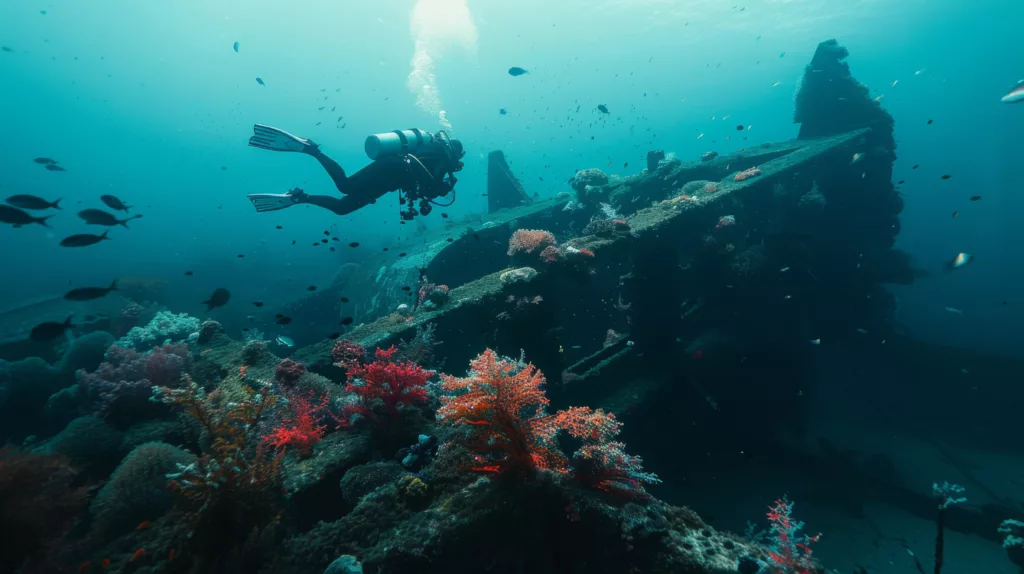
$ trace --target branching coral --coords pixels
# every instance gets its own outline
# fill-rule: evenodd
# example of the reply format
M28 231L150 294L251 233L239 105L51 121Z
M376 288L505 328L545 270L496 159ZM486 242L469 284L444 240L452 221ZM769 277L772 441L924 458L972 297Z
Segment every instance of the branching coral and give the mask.
M470 363L470 376L465 378L442 375L442 389L450 394L442 397L438 417L441 422L463 426L468 433L463 443L475 457L470 469L479 472L508 475L529 479L539 470L570 473L582 483L608 492L633 496L646 496L641 484L659 482L656 476L642 471L640 458L624 454L624 444L613 441L622 427L612 414L586 407L572 407L549 416L544 411L549 402L542 388L545 378L533 365L500 357L488 349ZM558 433L563 430L584 444L574 455L572 468L555 443Z
M348 371L348 383L345 391L358 395L359 403L346 407L346 419L356 414L372 420L378 420L381 406L388 417L400 416L399 405L411 406L423 404L427 401L426 381L435 374L411 362L395 360L396 348L392 347L386 350L377 349L374 362L365 364L351 363L344 365Z
M352 341L345 339L340 339L335 342L331 352L331 356L333 361L337 366L345 368L350 364L363 364L366 360L366 349L362 346Z
M529 478L538 470L566 471L566 461L553 442L558 429L555 417L544 413L549 402L542 388L545 381L543 374L532 365L499 357L489 348L470 362L470 374L465 379L442 374L442 389L450 394L441 398L442 406L436 415L441 422L464 426L468 434L463 443L476 456L470 470L495 474L508 474Z
M322 439L326 426L319 424L323 418L329 403L329 393L325 394L319 402L314 404L313 400L314 396L312 390L307 398L296 395L289 400L289 407L292 413L292 418L283 419L280 425L274 428L271 434L264 437L264 441L279 449L294 447L298 452L300 456L308 456L312 451L312 447Z

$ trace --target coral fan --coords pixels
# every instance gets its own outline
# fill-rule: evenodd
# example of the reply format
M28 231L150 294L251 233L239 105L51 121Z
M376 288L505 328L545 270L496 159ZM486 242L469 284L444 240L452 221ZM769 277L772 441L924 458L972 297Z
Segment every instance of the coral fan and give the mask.
M366 359L366 349L362 346L354 342L347 339L340 339L335 342L331 352L331 357L334 363L341 367L345 367L350 364L363 364Z
M209 445L196 462L179 468L179 472L168 475L168 486L178 497L178 502L192 523L190 538L200 561L199 571L216 571L214 564L245 549L255 551L264 535L277 520L282 502L280 475L283 452L269 453L256 436L257 424L276 402L276 397L245 387L247 397L238 403L220 404L218 392L207 396L200 387L189 379L185 389L154 388L153 400L183 407L186 413L197 421L205 432Z
M275 370L275 379L278 384L289 386L294 386L298 381L306 372L306 368L303 364L287 358L281 361L277 366Z
M803 522L795 522L791 520L791 514L794 504L785 497L775 501L774 506L770 507L767 517L771 524L769 557L773 564L773 572L780 574L809 574L815 570L812 560L812 551L809 544L819 541L821 534L813 537L798 534L803 526Z
M566 461L555 445L554 439L558 429L555 417L546 415L545 407L550 403L542 389L545 379L533 365L500 357L489 348L470 362L470 374L465 379L442 374L442 389L452 394L441 397L442 405L437 414L441 422L466 426L468 435L464 443L475 456L471 469L478 472L513 475L529 478L538 470L566 471Z
M132 349L114 346L107 351L106 359L93 374L78 370L77 378L86 396L98 403L98 411L101 416L115 418L141 416L147 409L152 386L177 386L180 379L190 366L190 359L187 344L171 344L152 349L149 353L140 353Z
M746 170L737 173L734 177L734 181L739 182L744 181L753 177L760 176L761 172L757 167L753 167Z
M540 252L556 243L555 237L550 232L542 230L534 230L520 229L515 231L510 239L509 244L508 255L513 256L519 254L532 254Z
M345 391L358 395L359 403L345 407L346 416L359 415L374 420L378 418L378 407L382 406L388 416L394 417L399 415L399 405L403 404L409 406L426 403L427 399L426 381L435 374L413 363L395 360L396 348L392 347L386 350L377 348L374 361L367 364L348 364L348 383Z
M324 395L319 403L313 404L314 393L310 391L309 398L298 396L292 397L289 401L289 407L292 413L292 418L282 420L281 424L273 429L263 440L278 449L293 447L297 450L300 456L307 456L312 452L312 447L322 439L326 426L319 424L329 403L329 393Z
M61 456L29 454L7 446L0 450L0 532L0 572L14 572L28 560L43 559L49 549L58 543L65 529L84 504L86 491L72 487L75 475Z

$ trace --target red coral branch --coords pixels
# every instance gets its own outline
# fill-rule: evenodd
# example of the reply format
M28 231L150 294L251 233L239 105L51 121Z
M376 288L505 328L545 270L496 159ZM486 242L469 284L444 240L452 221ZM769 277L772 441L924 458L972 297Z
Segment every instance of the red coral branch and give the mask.
M320 424L329 403L329 393L325 394L319 403L313 404L314 393L310 391L308 399L297 395L288 400L294 418L282 420L282 424L271 431L263 440L280 449L291 447L296 448L301 456L307 456L311 453L313 446L322 439L326 426Z
M373 420L379 419L378 411L381 406L389 417L400 417L399 405L413 406L426 403L427 397L426 382L434 375L434 371L428 371L413 363L393 359L397 350L394 346L386 350L377 349L374 362L366 364L352 363L347 364L348 380L346 391L358 395L359 403L346 407L346 415L360 415Z

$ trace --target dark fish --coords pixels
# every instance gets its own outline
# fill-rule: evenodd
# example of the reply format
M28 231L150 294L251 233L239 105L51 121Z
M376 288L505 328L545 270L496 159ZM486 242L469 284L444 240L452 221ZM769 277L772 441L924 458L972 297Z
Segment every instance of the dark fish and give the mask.
M67 171L67 170L55 164L48 164L44 166L44 168L50 171L63 172Z
M361 245L357 242L351 242L348 246L352 248L356 248L360 246Z
M59 206L61 199L49 202L35 195L21 194L9 196L5 201L9 204L24 209L36 210L53 209L61 209Z
M0 223L4 223L11 224L17 227L34 223L47 227L50 227L46 222L51 216L36 218L21 209L5 205L0 205Z
M275 229L279 230L283 229L283 226L279 225L275 227L277 228Z
M233 47L234 52L238 53L240 45L238 41L234 42Z
M407 286L403 286L402 288L401 286L401 290L408 292L411 291L411 287Z
M340 300L343 303L349 303L350 301L350 299L346 297L341 297Z
M351 317L346 317L342 319L341 318L340 324L343 325L349 325L353 323L354 319Z
M970 197L970 201L978 201L982 199L983 198L979 195L975 195Z
M450 237L448 238L446 238L446 242L451 243L455 240L454 239Z
M275 322L276 324L281 325L286 325L291 324L292 320L290 317L284 316L280 316Z
M329 231L326 230L322 233L326 236L330 236L331 235Z
M499 114L502 115L506 115L507 113L506 109L504 108L500 108L499 110Z
M261 77L257 77L256 80L257 83L262 86L265 86L265 84Z
M84 234L78 234L67 237L60 242L60 245L64 247L83 247L93 245L105 240L109 240L108 231L105 231L102 235Z
M528 71L520 67L511 67L508 71L509 75L514 77L523 75L528 73Z
M243 254L239 254L238 253L237 258L243 258L246 256Z
M399 254L399 257L406 257L407 255L407 253L403 252Z
M317 290L317 286L313 285L307 287L307 291L312 292L313 292Z
M104 297L112 291L117 290L117 283L115 279L109 287L86 287L73 289L65 294L63 298L70 301L87 301L97 299Z
M260 308L264 306L264 302L258 301L251 303L258 308Z
M911 168L915 170L919 168L919 164L916 164Z
M941 176L942 181L943 180L947 180L951 178L953 176L946 174L945 174Z
M101 201L110 208L119 211L123 211L127 212L130 211L131 207L122 202L120 199L112 195L103 195L99 197Z
M610 114L610 113L606 105L602 104L597 106L598 111L605 114Z
M320 240L320 243L324 244L328 243L328 239L325 238Z
M128 229L127 222L136 219L141 218L142 214L137 214L123 220L119 220L113 214L97 209L86 209L78 213L78 216L88 224L93 225L111 226L120 225Z
M389 248L385 247L383 248L383 252L385 252L389 251Z
M73 316L69 316L64 323L54 322L45 322L35 326L30 333L30 340L38 342L44 342L53 340L63 335L65 331L75 327L71 322Z
M450 216L446 213L441 213L441 217L446 219Z
M189 276L193 276L193 271L189 270L188 270L184 272L184 275Z
M48 165L57 164L57 161L50 158L41 157L33 159L35 163L43 165Z
M905 182L905 180L900 180L899 182L898 180L898 185L903 185Z
M744 126L742 125L737 125L735 129L738 131L742 131L744 130Z
M958 211L954 211L952 214L952 218L957 218L959 214L959 212Z
M0 46L0 50L5 51L3 52L13 53L14 51L13 49L7 46Z
M629 166L628 162L624 162L624 163L623 167L625 168Z
M930 119L928 121L927 119L927 124L930 125L934 122L932 121L934 120Z
M224 288L217 288L208 300L201 302L207 305L207 312L217 307L221 307L229 302L231 296L230 292Z

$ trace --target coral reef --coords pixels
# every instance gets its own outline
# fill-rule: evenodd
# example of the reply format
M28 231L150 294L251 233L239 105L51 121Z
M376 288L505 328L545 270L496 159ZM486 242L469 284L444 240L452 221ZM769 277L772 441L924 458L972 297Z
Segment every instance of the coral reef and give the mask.
M293 387L307 371L305 365L288 358L281 361L275 368L275 381L279 384L288 387Z
M103 419L94 415L87 415L72 420L64 430L50 440L45 447L46 452L63 456L73 464L88 474L97 477L107 477L121 460L126 451L122 446L123 434L115 429Z
M522 254L529 255L542 252L547 248L555 245L556 241L554 236L549 231L541 230L517 229L512 235L509 241L508 255L513 256Z
M400 406L410 407L423 404L427 401L426 381L435 374L412 363L395 360L397 349L392 347L386 350L377 348L374 361L366 364L349 363L345 365L348 372L348 381L345 392L354 393L358 398L358 402L345 407L345 416L349 420L356 415L376 422L383 415L393 419L401 415Z
M314 396L311 391L308 398L296 395L289 399L288 406L290 413L290 418L283 418L280 424L263 438L265 442L282 451L290 447L294 448L300 456L309 456L312 452L312 448L323 438L326 425L319 424L326 415L326 411L329 404L329 393L324 395L319 402L314 403Z
M201 325L199 320L186 314L175 314L165 311L160 311L145 327L134 327L123 337L116 342L117 346L137 351L144 352L156 346L185 340L193 333L199 331Z
M187 344L168 344L153 349L147 353L141 353L133 349L114 346L108 350L106 361L94 372L79 371L77 375L84 397L95 404L99 415L123 426L142 419L152 414L153 406L149 401L153 386L175 387L192 364Z

